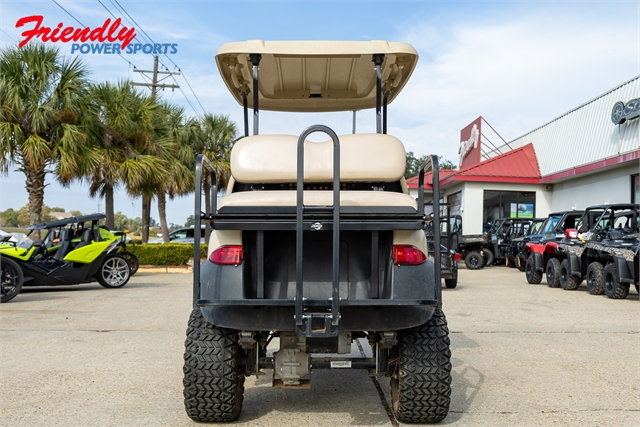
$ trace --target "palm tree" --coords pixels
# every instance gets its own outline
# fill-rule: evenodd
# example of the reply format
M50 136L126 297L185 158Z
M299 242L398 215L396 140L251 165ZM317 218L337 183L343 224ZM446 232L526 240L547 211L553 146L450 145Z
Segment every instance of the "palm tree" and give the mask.
M63 185L67 185L74 179L84 175L97 164L98 158L93 148L93 108L88 96L89 84L87 79L88 70L78 57L70 61L62 59L58 49L39 44L30 44L21 48L8 48L0 51L0 146L2 153L0 160L0 172L7 174L10 166L15 165L25 174L30 210L30 224L41 223L46 173L52 171Z
M182 195L193 192L195 155L189 144L193 137L193 133L199 130L199 122L192 120L184 123L184 109L163 102L163 108L167 126L164 130L163 138L171 143L171 149L165 153L167 173L162 181L158 183L156 195L157 197L160 222L164 242L169 242L169 231L166 218L166 196L172 199L177 195Z
M114 228L114 189L123 183L129 195L138 195L140 187L148 176L161 176L164 171L164 163L153 154L155 143L153 134L160 106L151 98L134 89L130 82L122 81L115 84L108 82L91 85L91 97L98 107L98 119L101 129L97 151L100 161L89 175L91 197L98 195L105 198L106 226Z

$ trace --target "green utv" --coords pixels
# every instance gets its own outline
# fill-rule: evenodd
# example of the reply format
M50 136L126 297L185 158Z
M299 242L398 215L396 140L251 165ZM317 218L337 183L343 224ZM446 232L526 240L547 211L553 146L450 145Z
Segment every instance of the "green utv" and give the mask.
M216 171L206 157L200 154L196 163L195 232L194 259L199 260L201 221L210 231L207 260L194 263L193 309L188 323L183 372L184 402L188 416L198 422L231 422L241 415L245 376L263 375L266 368L275 388L308 388L317 369L366 369L377 378L389 378L393 413L402 422L440 422L448 415L451 390L451 357L449 333L442 305L440 232L433 235L433 258L429 257L425 232L431 218L425 216L424 189L425 171L433 169L433 212L440 212L437 156L431 155L420 168L418 200L410 195L404 178L406 159L404 144L387 133L387 105L394 100L410 77L418 59L417 51L407 43L324 41L251 41L223 45L216 55L218 69L229 90L244 109L244 137L236 142L230 154L231 175L226 194L218 203L214 184L205 207L202 203L202 178L216 184ZM312 125L297 135L258 135L259 109L292 112L320 112L369 110L376 119L376 133L338 135L326 125ZM310 134L324 133L324 143L306 139ZM253 135L249 136L249 108L253 108ZM440 215L433 215L432 229L440 230ZM349 357L353 346L355 351L364 344L359 357ZM278 351L266 352L270 343Z
M18 294L23 286L52 286L88 283L97 281L106 288L118 288L124 286L138 267L137 255L126 251L126 236L121 232L112 232L98 225L99 220L106 218L102 213L68 218L31 226L29 234L19 242L10 242L8 235L0 241L0 282L2 303L10 301ZM36 230L47 230L42 240L33 241L28 237Z

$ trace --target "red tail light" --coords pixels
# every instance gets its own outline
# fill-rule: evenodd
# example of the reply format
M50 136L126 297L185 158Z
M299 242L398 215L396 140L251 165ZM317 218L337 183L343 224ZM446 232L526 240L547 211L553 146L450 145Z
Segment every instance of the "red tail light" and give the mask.
M410 245L393 245L393 260L395 264L402 265L417 265L422 263L426 261L426 256L421 250L414 246Z
M209 256L209 260L214 263L222 265L237 265L241 263L243 258L242 246L237 246L223 246L218 248L212 252Z
M570 239L579 237L578 236L578 230L576 229L566 229L565 232L566 237Z
M461 261L462 259L462 255L459 253L455 253L454 256L454 260L457 261Z

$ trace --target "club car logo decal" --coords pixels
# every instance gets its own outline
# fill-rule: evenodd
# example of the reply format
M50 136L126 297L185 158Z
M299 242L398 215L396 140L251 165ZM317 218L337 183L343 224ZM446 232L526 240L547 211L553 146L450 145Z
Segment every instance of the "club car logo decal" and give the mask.
M622 124L627 120L631 120L636 118L640 116L640 98L636 98L629 101L625 104L624 102L617 102L613 107L612 111L611 118L614 124Z
M43 25L44 17L40 15L34 15L21 18L16 22L16 28L26 27L21 34L23 38L17 46L21 48L33 39L39 39L43 42L54 43L71 43L71 53L88 54L134 54L138 53L151 54L177 54L177 43L159 43L151 44L131 43L137 36L135 27L129 27L122 25L122 19L118 18L112 21L109 17L101 26L93 28L88 27L78 28L71 26L65 26L61 21L54 29Z

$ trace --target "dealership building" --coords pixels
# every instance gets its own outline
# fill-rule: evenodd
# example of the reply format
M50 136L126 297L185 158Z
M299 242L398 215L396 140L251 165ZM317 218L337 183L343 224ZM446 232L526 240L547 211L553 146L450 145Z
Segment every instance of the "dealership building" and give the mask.
M634 202L640 204L640 75L545 124L511 141L498 144L486 138L486 133L493 130L481 116L463 129L460 135L459 170L440 170L441 199L450 204L450 214L461 214L464 234L478 234L499 217L545 217L552 212L567 210L580 210L593 205ZM418 181L416 177L406 180L410 193L417 194ZM429 173L424 182L433 182Z

